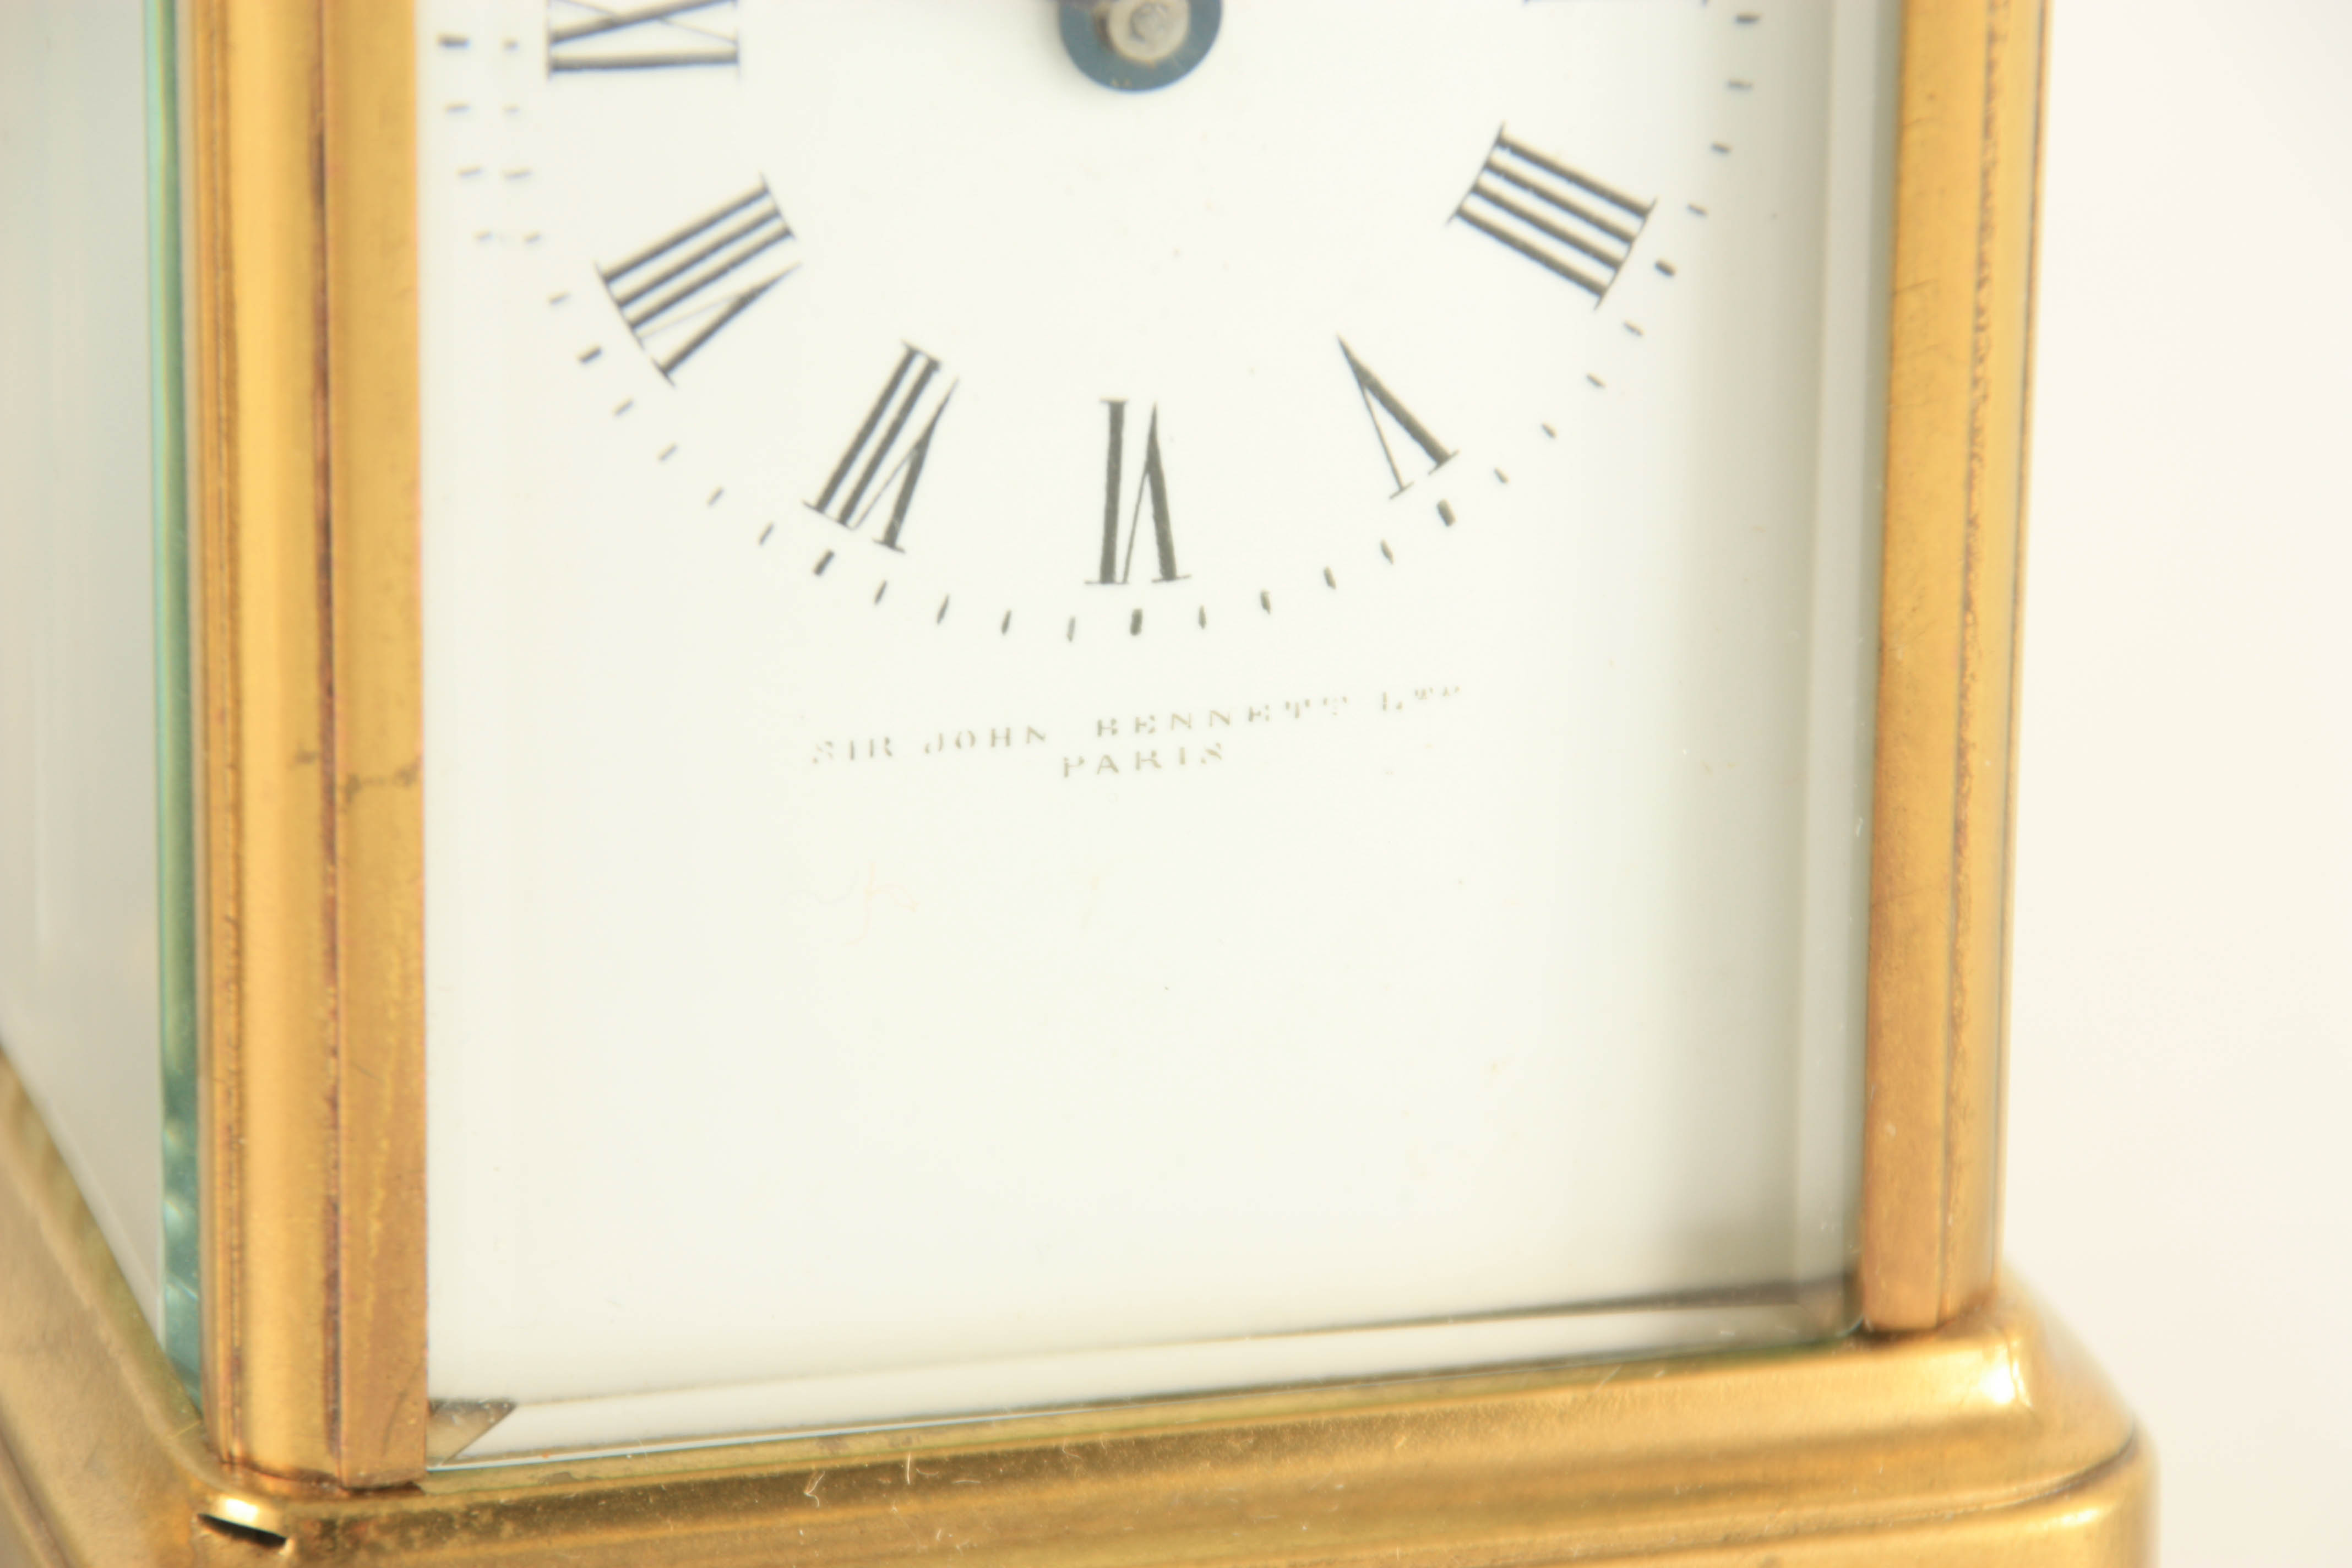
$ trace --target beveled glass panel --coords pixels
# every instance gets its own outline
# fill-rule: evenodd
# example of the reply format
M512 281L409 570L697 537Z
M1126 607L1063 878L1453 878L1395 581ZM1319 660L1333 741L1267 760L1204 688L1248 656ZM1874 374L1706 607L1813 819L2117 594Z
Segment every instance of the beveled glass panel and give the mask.
M170 407L155 399L178 366L170 326L152 312L175 284L150 184L150 129L160 125L145 6L137 0L36 0L0 11L0 1040L66 1156L143 1310L160 1327L166 1314L163 1115L157 1053L164 1010L159 950L158 750L173 750L157 703L157 527L168 525L174 477L150 443Z
M568 4L421 6L427 946L433 1393L454 1405L518 1404L468 1458L1574 1355L1820 1336L1850 1322L1895 7L1868 0L1720 6L1328 0L1231 8L1197 66L1151 92L1124 92L1066 51L1058 8L1025 0L740 1L633 21Z

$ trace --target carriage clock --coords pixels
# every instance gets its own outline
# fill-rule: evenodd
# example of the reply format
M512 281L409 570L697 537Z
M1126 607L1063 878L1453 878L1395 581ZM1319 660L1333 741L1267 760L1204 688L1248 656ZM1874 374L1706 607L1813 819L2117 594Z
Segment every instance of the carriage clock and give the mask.
M2015 649L2044 12L2034 0L40 0L0 18L0 1559L29 1564L1315 1564L2144 1563L2153 1552L2151 1455L2100 1373L1997 1264Z

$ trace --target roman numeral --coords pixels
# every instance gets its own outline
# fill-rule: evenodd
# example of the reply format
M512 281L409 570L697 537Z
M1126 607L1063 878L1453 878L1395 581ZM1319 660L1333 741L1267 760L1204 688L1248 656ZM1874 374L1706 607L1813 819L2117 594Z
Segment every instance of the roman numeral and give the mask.
M626 6L594 5L588 0L550 0L548 10L548 64L550 72L624 70L705 66L738 65L740 47L730 22L736 0L668 0ZM722 11L730 15L726 25L709 14Z
M1364 365L1342 338L1338 342L1353 377L1396 487L1391 496L1402 495L1412 482L1402 475L1387 427L1390 423L1421 449L1428 463L1427 472L1433 473L1455 455L1389 390L1377 375ZM1382 421L1381 413L1388 415L1387 424Z
M858 530L887 496L894 500L878 544L899 551L898 541L928 458L932 438L956 387L952 383L939 392L919 433L902 450L899 443L934 384L941 364L930 354L908 345L816 500L805 504L848 529Z
M1118 584L1128 583L1143 510L1148 500L1151 513L1158 566L1157 582L1168 582L1181 579L1176 561L1167 484L1159 437L1157 405L1152 406L1145 439L1142 474L1138 484L1134 507L1129 514L1124 552L1119 548L1119 522L1127 404L1122 400L1105 400L1108 415L1108 437L1105 505L1097 585Z
M1555 160L1498 134L1484 166L1454 216L1593 296L1596 307L1617 279L1654 205L1639 202Z
M667 379L793 268L773 253L793 236L763 181L758 188L599 273L623 319Z

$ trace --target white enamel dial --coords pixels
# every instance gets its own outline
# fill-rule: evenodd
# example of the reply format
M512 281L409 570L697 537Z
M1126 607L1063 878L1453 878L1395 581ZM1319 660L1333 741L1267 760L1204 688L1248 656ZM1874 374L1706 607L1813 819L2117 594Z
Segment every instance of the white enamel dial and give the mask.
M1847 1255L1858 1016L1892 4L1836 0L1192 0L1193 47L1145 91L1105 84L1050 0L428 0L419 7L426 408L427 883L436 1394L522 1400L517 1447L864 1420L1831 1325ZM1218 1361L1215 1343L1297 1333L1305 1361ZM1416 1341L1416 1327L1501 1313L1519 1338ZM1630 1302L1589 1332L1558 1310ZM666 1389L765 1389L699 1407Z

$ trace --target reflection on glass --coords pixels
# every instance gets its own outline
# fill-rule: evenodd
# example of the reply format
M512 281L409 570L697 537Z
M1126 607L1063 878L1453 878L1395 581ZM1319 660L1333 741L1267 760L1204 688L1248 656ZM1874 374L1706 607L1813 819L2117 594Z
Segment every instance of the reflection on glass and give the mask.
M163 1338L168 1356L192 1397L200 1397L200 1274L196 1125L197 1058L191 689L184 403L175 5L173 0L146 0L146 40L152 432L156 709L158 943L163 1100Z

